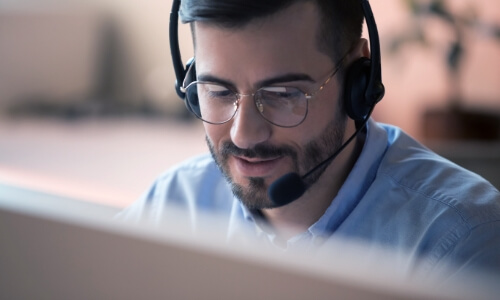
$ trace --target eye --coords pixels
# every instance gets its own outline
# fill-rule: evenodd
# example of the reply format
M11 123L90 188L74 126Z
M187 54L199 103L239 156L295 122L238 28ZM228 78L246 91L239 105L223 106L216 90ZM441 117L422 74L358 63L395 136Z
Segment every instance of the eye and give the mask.
M202 88L203 93L207 98L221 99L225 100L226 99L234 99L234 92L225 87L221 85L213 84L208 84L204 83Z
M302 97L303 93L299 89L292 87L265 87L260 90L261 94L262 97L267 100L294 100Z

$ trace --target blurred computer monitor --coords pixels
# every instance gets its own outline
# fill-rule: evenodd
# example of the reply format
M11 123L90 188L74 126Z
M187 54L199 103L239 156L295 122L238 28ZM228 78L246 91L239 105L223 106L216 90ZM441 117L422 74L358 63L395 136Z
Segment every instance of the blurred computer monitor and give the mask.
M367 272L348 261L332 258L327 267L320 261L310 258L284 255L255 245L226 244L219 236L206 233L203 237L189 235L181 229L163 228L145 223L124 223L112 219L119 209L74 200L12 186L0 184L0 299L467 299L472 295L479 299L491 296L491 291L467 289L468 293L446 288L437 288L421 282L407 282L382 268Z

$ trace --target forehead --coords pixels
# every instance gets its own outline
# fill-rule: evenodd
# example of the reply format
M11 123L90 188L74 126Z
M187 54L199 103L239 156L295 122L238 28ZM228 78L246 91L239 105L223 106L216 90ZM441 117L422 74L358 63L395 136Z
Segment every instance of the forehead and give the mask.
M233 28L224 28L210 23L196 22L193 26L194 37L196 42L195 51L198 73L207 72L221 76L232 77L252 76L260 77L265 76L274 76L276 72L304 72L316 69L331 69L332 64L329 57L320 52L318 45L319 23L319 15L316 5L310 2L301 2L291 6L284 10L273 15L253 21L243 27Z

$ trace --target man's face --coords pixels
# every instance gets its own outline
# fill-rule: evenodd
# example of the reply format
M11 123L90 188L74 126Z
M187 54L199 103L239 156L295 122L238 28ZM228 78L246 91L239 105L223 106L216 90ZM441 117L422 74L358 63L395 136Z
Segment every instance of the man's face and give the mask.
M309 101L308 114L304 122L293 128L278 127L266 121L260 114L251 96L244 96L241 101L238 112L230 122L220 125L204 123L208 144L214 158L224 174L231 184L234 192L247 207L255 209L270 208L274 206L267 197L267 188L278 178L289 172L296 172L302 175L334 152L343 143L346 119L338 104L340 88L335 76L324 88ZM277 81L271 85L296 87L307 93L311 93L317 90L336 66L329 57L318 50L317 41L319 16L314 5L310 3L299 3L277 14L263 20L256 21L242 28L234 29L225 29L213 25L196 22L194 29L196 44L195 48L196 64L198 79L208 78L221 82L228 83L241 94L251 94L262 87L262 82ZM308 180L312 185L322 173L318 172Z

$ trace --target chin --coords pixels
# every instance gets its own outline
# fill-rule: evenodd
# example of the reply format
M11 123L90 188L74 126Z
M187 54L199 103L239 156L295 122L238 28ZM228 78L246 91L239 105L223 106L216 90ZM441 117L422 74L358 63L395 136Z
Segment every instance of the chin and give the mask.
M244 180L246 184L240 184L234 181L230 181L231 187L234 195L249 209L256 209L273 208L274 206L270 200L267 195L267 190L268 186L264 178L257 177L257 178L252 177Z

